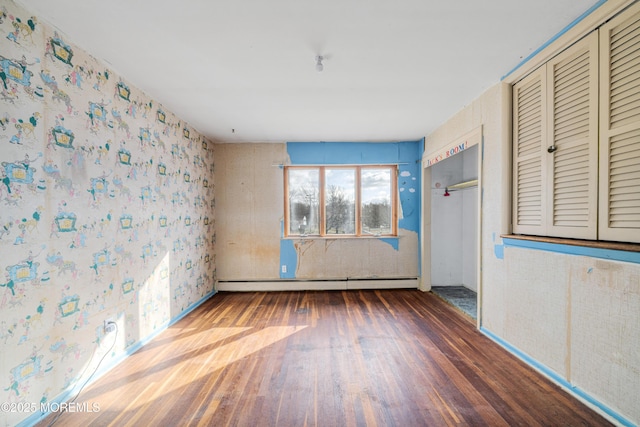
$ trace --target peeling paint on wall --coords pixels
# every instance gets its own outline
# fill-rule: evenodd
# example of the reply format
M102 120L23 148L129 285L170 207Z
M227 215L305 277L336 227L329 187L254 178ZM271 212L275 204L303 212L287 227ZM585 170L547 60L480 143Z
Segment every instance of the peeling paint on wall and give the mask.
M280 278L285 279L296 279L296 272L297 268L298 258L297 252L293 240L285 239L281 239L280 246Z
M379 240L390 245L397 251L399 250L399 239L397 238L380 238Z
M496 233L493 233L492 236L494 244L494 254L497 259L503 260L504 258L504 244L501 244L495 243L496 237Z
M421 194L421 162L423 147L423 140L416 141L389 143L292 142L285 144L290 165L398 165L398 237L354 238L325 239L325 246L320 251L320 246L309 244L314 239L285 239L282 224L280 265L280 278L304 278L388 277L417 275L419 271L420 250L419 245ZM403 243L401 250L400 239Z

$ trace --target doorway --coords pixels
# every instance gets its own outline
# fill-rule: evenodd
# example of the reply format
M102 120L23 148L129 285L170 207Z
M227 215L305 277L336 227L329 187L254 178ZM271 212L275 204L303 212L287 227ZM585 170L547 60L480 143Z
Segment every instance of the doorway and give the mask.
M423 273L428 281L427 289L451 304L478 323L479 313L479 223L480 210L479 199L479 173L480 169L479 154L481 134L479 131L475 137L466 138L464 144L451 145L458 150L449 149L444 156L431 164L426 164L425 175L425 218L425 267Z

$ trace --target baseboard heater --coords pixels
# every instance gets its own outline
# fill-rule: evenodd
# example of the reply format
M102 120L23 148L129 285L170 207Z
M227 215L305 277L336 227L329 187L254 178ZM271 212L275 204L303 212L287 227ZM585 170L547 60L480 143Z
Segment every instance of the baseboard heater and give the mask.
M246 281L218 281L216 284L216 291L290 291L311 290L352 290L375 289L418 289L418 278L375 278L373 279L343 279L321 280L286 280Z

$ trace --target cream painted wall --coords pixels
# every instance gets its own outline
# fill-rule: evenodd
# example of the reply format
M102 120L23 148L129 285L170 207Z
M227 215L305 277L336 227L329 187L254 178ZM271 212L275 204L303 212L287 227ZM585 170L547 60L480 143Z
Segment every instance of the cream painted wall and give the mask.
M500 236L509 232L511 178L510 135L510 86L504 82L491 88L425 139L425 152L432 152L479 126L483 128L481 239L481 329L518 353L533 365L540 364L542 370L563 385L579 391L578 395L597 406L598 410L617 419L640 423L640 406L636 403L640 390L640 265L632 262L611 261L582 255L562 254L553 251L512 247L505 247Z
M216 187L224 190L218 192L216 200L217 235L216 260L218 281L264 281L281 279L281 263L280 250L283 233L284 203L284 186L283 169L279 166L288 162L286 144L281 143L214 144L214 155L216 162ZM382 239L372 238L306 239L291 239L297 258L295 272L291 275L297 280L396 278L414 278L418 276L418 234L412 231L399 229L398 250Z
M287 155L285 144L244 144L214 144L214 156L216 160L216 185L221 189L216 200L217 212L217 235L216 260L218 264L218 280L262 280L279 278L281 224L284 209L283 188L283 170L278 165L285 163Z

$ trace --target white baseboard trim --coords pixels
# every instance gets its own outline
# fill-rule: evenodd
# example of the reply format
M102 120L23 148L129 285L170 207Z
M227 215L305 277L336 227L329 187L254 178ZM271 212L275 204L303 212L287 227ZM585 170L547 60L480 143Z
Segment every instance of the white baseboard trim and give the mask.
M218 281L216 284L216 291L221 292L227 291L234 292L277 291L327 290L338 290L391 289L418 289L418 278L409 278L407 279L378 279L348 280L305 281L289 280L263 281Z

